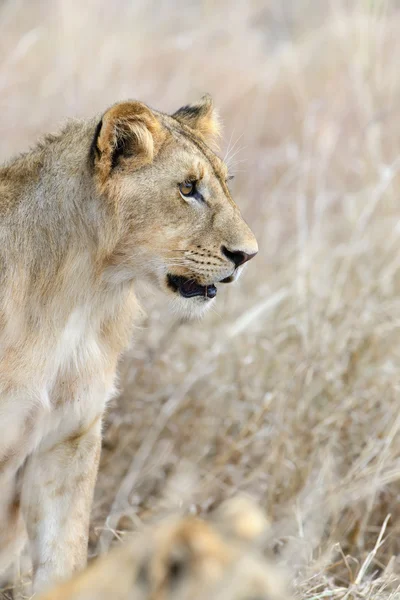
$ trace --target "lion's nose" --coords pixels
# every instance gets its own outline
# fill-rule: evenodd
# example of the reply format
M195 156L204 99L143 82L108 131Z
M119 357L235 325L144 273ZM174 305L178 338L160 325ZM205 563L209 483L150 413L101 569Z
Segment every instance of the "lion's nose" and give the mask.
M254 257L258 252L249 253L239 250L229 250L226 246L222 246L221 249L222 253L230 260L234 263L235 267L236 268L242 265Z

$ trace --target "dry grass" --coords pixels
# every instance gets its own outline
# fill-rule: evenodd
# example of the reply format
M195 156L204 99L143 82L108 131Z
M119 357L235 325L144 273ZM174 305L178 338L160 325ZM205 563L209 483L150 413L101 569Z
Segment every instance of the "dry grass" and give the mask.
M172 110L207 91L212 92L225 123L227 146L235 172L234 194L260 240L260 252L238 284L220 289L216 310L200 323L176 324L163 308L162 298L151 296L142 300L149 316L136 333L133 347L121 367L121 395L110 408L106 424L103 454L93 513L91 553L107 548L114 530L135 529L142 520L173 508L203 512L239 490L249 492L260 501L275 522L272 543L279 558L290 567L296 596L305 598L392 597L400 585L400 434L399 397L400 375L400 307L399 110L400 9L395 1L374 0L218 1L161 3L60 0L38 2L2 1L0 8L0 154L3 158L21 149L67 116L91 115L117 99L135 96L163 110Z

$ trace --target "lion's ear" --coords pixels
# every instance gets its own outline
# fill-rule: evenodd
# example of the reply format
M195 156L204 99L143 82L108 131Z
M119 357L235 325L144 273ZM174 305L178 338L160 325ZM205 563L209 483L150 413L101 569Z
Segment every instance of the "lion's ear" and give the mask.
M227 533L232 536L245 542L246 541L251 543L266 536L270 529L270 523L268 518L258 505L250 498L244 496L238 496L227 500L218 507L214 514L215 522Z
M198 102L191 104L182 107L172 115L177 120L182 124L192 129L199 134L209 143L215 144L220 134L220 122L217 111L215 110L211 96L206 93Z
M116 104L106 112L97 127L92 144L92 158L98 170L100 177L104 183L117 167L121 168L126 167L130 170L135 170L152 162L162 143L165 136L160 123L154 113L145 105L139 102L133 101Z

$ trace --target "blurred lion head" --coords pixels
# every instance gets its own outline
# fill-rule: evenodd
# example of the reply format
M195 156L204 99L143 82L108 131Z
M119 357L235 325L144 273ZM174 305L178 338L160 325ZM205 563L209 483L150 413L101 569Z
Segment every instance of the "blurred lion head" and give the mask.
M286 594L278 569L263 556L261 541L268 528L268 524L261 511L248 499L236 498L225 503L206 520L195 517L167 519L132 538L128 543L115 548L109 554L98 559L86 571L37 600L171 600L286 600Z

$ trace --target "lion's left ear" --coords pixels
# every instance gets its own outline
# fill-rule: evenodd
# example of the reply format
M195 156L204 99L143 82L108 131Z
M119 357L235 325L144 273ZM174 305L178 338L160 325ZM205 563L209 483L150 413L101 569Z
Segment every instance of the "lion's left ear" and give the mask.
M215 144L220 135L220 121L216 109L214 108L212 99L210 95L206 93L198 102L191 104L182 107L171 116L177 120L182 124L192 129L203 137L207 143Z

